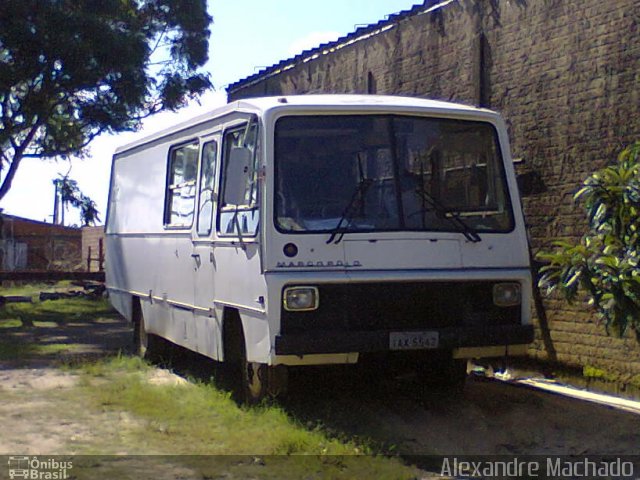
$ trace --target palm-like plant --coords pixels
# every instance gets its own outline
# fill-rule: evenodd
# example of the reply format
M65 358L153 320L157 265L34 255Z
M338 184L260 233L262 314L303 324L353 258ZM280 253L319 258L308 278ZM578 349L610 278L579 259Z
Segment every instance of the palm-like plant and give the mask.
M84 226L94 224L99 221L99 212L94 201L90 198L81 192L76 181L72 179L67 175L60 175L59 178L52 180L56 189L56 194L59 197L63 214L62 219L64 225L64 212L68 205L80 209L81 218Z
M640 236L640 141L621 151L616 163L594 173L585 180L582 187L575 195L576 200L584 203L589 224L589 229L576 244L562 241L554 242L554 250L539 253L538 258L547 264L541 270L539 285L545 292L560 291L570 303L576 299L580 291L585 291L589 302L604 321L607 332L623 336L630 327L640 336Z

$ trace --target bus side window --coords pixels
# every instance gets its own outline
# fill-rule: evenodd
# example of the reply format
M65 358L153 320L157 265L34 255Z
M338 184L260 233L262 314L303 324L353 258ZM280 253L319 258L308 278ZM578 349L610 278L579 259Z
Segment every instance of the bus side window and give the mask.
M210 141L205 143L202 150L201 165L201 172L199 190L199 202L197 224L197 232L198 236L208 236L211 232L214 207L214 182L216 166L217 148L217 141Z
M169 155L168 177L165 202L164 225L169 228L190 228L194 217L197 162L199 146L197 142L187 144L171 148Z
M258 166L257 143L258 131L257 122L252 121L247 124L226 131L223 138L222 175L222 190L218 228L218 232L222 235L237 235L239 227L241 235L255 236L257 234L259 214L258 207ZM237 196L237 192L231 192L231 183L237 182L237 178L230 178L230 173L239 171L237 169L229 168L232 149L242 148L248 150L251 156L247 171L244 177L242 200L233 199L233 195Z

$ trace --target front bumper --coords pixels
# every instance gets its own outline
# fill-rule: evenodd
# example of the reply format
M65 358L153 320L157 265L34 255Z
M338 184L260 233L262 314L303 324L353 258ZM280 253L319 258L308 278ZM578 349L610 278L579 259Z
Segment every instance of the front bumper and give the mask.
M321 332L297 333L276 336L275 343L275 354L280 355L295 355L328 354L352 352L365 353L390 351L390 330L368 331ZM437 350L452 350L467 347L480 347L518 345L527 344L533 341L534 332L532 325L502 325L487 327L462 327L428 328L429 331L438 332L439 341Z

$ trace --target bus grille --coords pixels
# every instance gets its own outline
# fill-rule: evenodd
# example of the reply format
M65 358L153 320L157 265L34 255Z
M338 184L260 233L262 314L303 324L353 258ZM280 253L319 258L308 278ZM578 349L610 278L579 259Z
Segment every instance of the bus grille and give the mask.
M319 309L307 312L290 312L283 309L281 317L281 334L321 331L346 331L405 330L470 326L520 325L521 307L498 307L493 304L493 282L386 282L379 283L318 284L319 296Z

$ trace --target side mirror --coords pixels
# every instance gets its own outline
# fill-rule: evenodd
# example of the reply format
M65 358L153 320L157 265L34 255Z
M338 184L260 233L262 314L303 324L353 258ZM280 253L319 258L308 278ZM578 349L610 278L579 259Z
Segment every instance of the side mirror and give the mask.
M226 173L224 199L225 205L244 205L246 201L245 197L247 186L250 182L250 177L252 174L252 168L253 152L249 149L245 147L232 147L228 159L228 163L226 167Z

